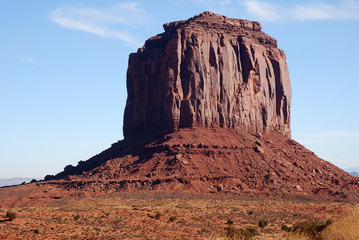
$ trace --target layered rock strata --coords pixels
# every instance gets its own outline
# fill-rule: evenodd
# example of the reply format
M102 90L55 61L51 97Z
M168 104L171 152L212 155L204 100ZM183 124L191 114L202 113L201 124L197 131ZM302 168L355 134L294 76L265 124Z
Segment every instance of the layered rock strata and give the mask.
M173 22L164 25L165 32L149 39L137 52L130 55L127 76L127 84L128 96L125 110L123 131L125 139L144 135L154 131L166 133L174 132L181 128L202 127L208 128L217 127L232 129L242 128L253 131L260 132L268 130L277 130L286 136L290 137L290 119L291 89L285 53L277 47L277 41L271 37L262 32L260 23L244 20L234 19L208 12L205 12L185 21Z

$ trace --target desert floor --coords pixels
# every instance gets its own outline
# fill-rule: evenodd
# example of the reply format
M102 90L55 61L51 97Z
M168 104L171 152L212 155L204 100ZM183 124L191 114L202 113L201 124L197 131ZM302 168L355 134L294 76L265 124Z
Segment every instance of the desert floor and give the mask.
M13 221L9 221L4 217L9 209L0 209L0 239L221 239L229 222L233 221L232 226L238 228L255 227L260 233L253 239L283 239L286 233L281 228L283 224L290 226L295 223L302 221L311 221L324 222L329 219L333 220L350 212L356 207L356 203L300 200L292 200L250 199L242 197L211 195L195 195L137 192L62 199L51 202L41 207L23 207L12 209L18 214ZM260 220L268 220L268 225L262 228L257 225Z

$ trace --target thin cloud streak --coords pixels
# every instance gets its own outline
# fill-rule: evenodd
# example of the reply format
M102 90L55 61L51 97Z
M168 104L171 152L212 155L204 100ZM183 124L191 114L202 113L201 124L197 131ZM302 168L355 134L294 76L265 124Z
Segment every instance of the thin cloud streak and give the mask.
M74 29L87 32L99 36L106 38L113 38L121 40L131 45L141 45L129 34L122 30L117 30L116 28L132 27L139 26L145 27L148 23L149 19L145 11L141 8L139 4L135 2L127 2L123 3L120 3L111 8L105 9L100 9L85 7L75 7L71 5L60 7L52 11L49 16L50 20L65 28Z
M309 3L306 5L295 5L291 7L286 7L270 3L271 2L252 0L238 0L238 3L243 6L244 6L247 13L254 17L265 21L276 22L286 20L306 21L319 20L359 20L359 1L355 1L351 0L342 1L338 4L329 4L325 2L317 2Z
M278 11L278 7L274 5L267 2L259 1L239 1L240 4L244 6L246 10L249 14L259 18L266 21L274 22L279 20L280 16Z

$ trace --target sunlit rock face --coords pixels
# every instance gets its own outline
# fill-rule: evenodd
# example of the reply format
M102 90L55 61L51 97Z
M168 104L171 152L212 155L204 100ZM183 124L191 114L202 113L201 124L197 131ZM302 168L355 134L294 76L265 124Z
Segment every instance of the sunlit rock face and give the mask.
M277 47L277 41L261 31L260 23L246 20L234 19L208 12L205 12L187 20L169 23L164 25L165 32L147 40L144 46L130 56L127 74L127 87L128 95L124 117L124 125L123 129L125 138L139 137L154 132L168 133L176 131L181 128L190 128L195 127L236 129L240 128L255 132L263 132L267 130L277 130L286 136L290 138L290 119L291 89L285 53Z

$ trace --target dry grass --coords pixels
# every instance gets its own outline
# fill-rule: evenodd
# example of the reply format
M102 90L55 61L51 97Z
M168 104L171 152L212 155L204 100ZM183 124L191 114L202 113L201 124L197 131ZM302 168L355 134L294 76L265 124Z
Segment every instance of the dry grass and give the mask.
M303 233L290 233L285 236L285 240L310 240L310 238Z
M342 218L337 219L322 232L322 238L325 240L358 240L359 238L359 206L357 206L353 211L346 216Z
M75 198L60 200L53 204L46 207L25 207L16 209L17 217L11 222L6 220L4 211L0 212L0 239L232 239L225 236L225 228L229 226L239 229L256 228L260 234L252 240L287 239L304 239L290 234L285 238L286 232L280 229L283 224L293 224L300 221L313 220L323 223L327 219L341 215L349 209L353 209L354 205L349 203L332 203L296 201L289 201L234 198L229 198L218 196L188 196L138 193L134 194L124 194ZM258 222L262 219L268 220L268 225L263 228L258 228ZM233 224L228 224L228 219L232 220Z

